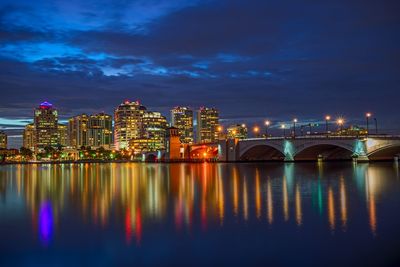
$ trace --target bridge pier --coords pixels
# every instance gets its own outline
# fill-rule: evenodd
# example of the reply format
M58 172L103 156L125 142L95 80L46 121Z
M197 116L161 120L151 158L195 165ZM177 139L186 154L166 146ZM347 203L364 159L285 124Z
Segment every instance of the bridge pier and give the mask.
M369 162L369 160L368 156L364 155L359 156L361 155L358 156L353 158L353 161L357 163L368 162Z

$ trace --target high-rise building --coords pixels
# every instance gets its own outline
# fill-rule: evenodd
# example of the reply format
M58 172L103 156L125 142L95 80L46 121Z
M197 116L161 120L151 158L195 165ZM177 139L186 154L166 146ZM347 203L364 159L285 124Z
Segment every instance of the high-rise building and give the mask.
M140 105L138 101L133 102L129 101L125 101L116 108L114 114L114 143L117 150L128 148L130 140L140 138L140 123L144 113L145 113L146 109L145 107Z
M133 138L130 142L130 148L134 150L135 153L138 153L152 151L157 151L165 149L165 138L166 134L167 122L166 118L158 112L154 112L146 111L143 115L140 122L140 138Z
M67 125L59 124L58 125L58 145L60 145L64 147L67 146L68 140L68 129Z
M68 135L69 139L68 144L69 146L77 148L81 148L83 146L87 146L88 144L88 130L89 116L85 114L82 114L69 119L68 126Z
M239 125L241 124L235 124L237 125L232 125L227 128L227 137L230 139L245 139L247 138L248 130L245 124Z
M112 116L104 113L97 113L99 114L90 115L89 119L88 132L88 140L87 144L93 148L97 148L102 147L106 149L110 149L112 144Z
M179 133L180 137L180 141L185 144L189 144L193 143L193 111L187 107L176 107L171 110L171 122L172 126L178 128Z
M23 147L27 148L33 151L35 150L36 144L36 140L35 127L33 123L26 125L23 134Z
M200 143L213 143L217 141L218 139L219 131L218 133L219 119L219 113L217 109L213 108L209 108L201 107L198 112L197 115L197 142Z
M57 111L53 106L53 105L46 101L46 102L41 103L39 107L35 109L34 117L35 135L35 146L36 150L40 150L47 146L51 146L55 147L59 145L60 141L59 139L58 126L58 115Z
M5 132L1 131L0 132L0 149L7 149L7 136Z

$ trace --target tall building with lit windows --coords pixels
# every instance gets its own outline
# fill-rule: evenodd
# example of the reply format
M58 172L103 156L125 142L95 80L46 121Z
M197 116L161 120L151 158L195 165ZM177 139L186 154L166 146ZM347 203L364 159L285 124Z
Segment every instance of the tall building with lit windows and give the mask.
M68 129L67 125L59 124L58 125L58 145L63 147L67 146L68 142Z
M23 147L27 148L33 151L35 150L36 144L35 146L36 140L35 127L33 123L32 123L25 126L23 134Z
M194 143L193 142L194 138L193 137L194 134L193 129L193 111L187 107L176 107L171 110L171 122L172 126L178 128L181 143L188 144Z
M35 139L35 150L40 150L48 146L57 147L60 143L58 128L58 113L51 103L46 101L41 103L39 107L35 109L34 114Z
M7 149L7 136L5 132L1 131L0 132L0 149Z
M141 120L146 110L146 108L137 101L132 102L127 100L119 105L114 112L114 143L117 150L125 149L129 148L129 142L133 139L140 138L141 126Z
M140 137L134 138L130 141L130 148L133 149L136 154L139 153L153 151L159 151L165 149L165 140L166 134L167 122L166 117L162 116L160 112L156 112L146 111L143 115L140 122Z
M112 116L104 113L97 113L99 114L90 115L89 119L88 130L88 139L87 143L89 147L96 148L102 147L106 149L110 149L112 145Z
M80 148L83 146L87 146L88 144L88 132L89 116L85 114L80 114L82 115L79 115L69 119L68 124L68 136L69 138L68 145L75 148Z
M197 115L197 142L200 143L213 143L218 141L218 137L219 133L218 131L219 121L219 113L217 109L213 108L208 108L202 107L198 110Z

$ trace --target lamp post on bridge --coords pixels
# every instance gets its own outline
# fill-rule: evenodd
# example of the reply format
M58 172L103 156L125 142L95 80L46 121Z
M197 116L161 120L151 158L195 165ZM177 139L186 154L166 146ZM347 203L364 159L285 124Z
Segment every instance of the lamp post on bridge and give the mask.
M266 134L266 138L268 138L268 130L270 123L269 119L268 121L267 119L265 122L266 129L265 134Z
M326 129L326 134L328 138L329 135L329 121L331 118L330 114L329 116L328 114L326 117L325 115Z
M257 139L259 137L259 133L260 129L258 126L254 126L253 131Z
M378 127L377 118L374 118L375 126L375 134L378 134Z
M337 121L338 126L339 124L340 130L340 135L342 135L344 120L345 119L339 118Z
M370 118L372 114L368 112L367 114L366 112L366 120L367 134L366 133L367 137L369 133L369 118Z
M285 137L285 124L282 124L281 127L282 130L283 128L283 137L285 140L286 135Z
M295 140L296 136L296 124L298 120L296 119L298 118L294 118L293 121L293 137Z

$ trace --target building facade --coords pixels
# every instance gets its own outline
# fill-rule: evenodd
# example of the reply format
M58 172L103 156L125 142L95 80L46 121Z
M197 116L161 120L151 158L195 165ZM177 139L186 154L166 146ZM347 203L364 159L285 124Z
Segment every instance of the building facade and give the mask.
M239 125L241 124L235 124L237 125L232 125L227 128L227 138L230 139L246 139L248 135L248 130L245 124Z
M176 107L171 110L171 122L172 126L178 128L179 133L181 142L185 144L192 144L194 140L193 135L194 137L193 124L193 111L187 107Z
M59 124L58 125L58 145L61 146L66 147L68 143L68 129L67 125Z
M58 111L54 108L52 104L46 101L46 102L41 103L39 107L35 109L34 116L35 138L35 150L40 150L48 146L56 147L60 144L58 128Z
M35 140L36 135L35 132L35 127L33 123L32 123L25 126L23 134L23 147L30 149L32 151L34 151L36 146L35 143L36 143Z
M0 132L0 149L7 149L7 136L5 132L1 131Z
M197 142L200 143L213 143L218 141L218 137L219 133L218 129L219 125L219 113L217 109L213 108L207 108L203 107L198 110L197 117Z
M104 113L100 113L89 116L88 135L88 140L87 144L93 148L98 148L102 147L106 149L110 149L112 145L112 116Z
M106 149L110 149L112 145L112 116L104 113L99 113L91 115L83 114L74 117L69 120L68 128L69 142L69 146L79 149L82 147L90 147L95 149L101 147Z
M129 149L129 142L133 139L140 138L140 123L146 108L137 101L133 102L129 101L125 101L116 108L114 112L114 145L117 150L125 149Z
M80 148L83 146L87 146L88 144L87 139L88 141L88 132L89 116L85 114L82 114L69 119L68 126L68 136L69 138L68 145L75 148Z
M159 151L165 149L165 139L166 135L167 121L165 117L160 114L162 113L156 112L146 111L143 115L140 122L140 137L131 139L130 143L130 147L134 152L135 154L152 151Z

